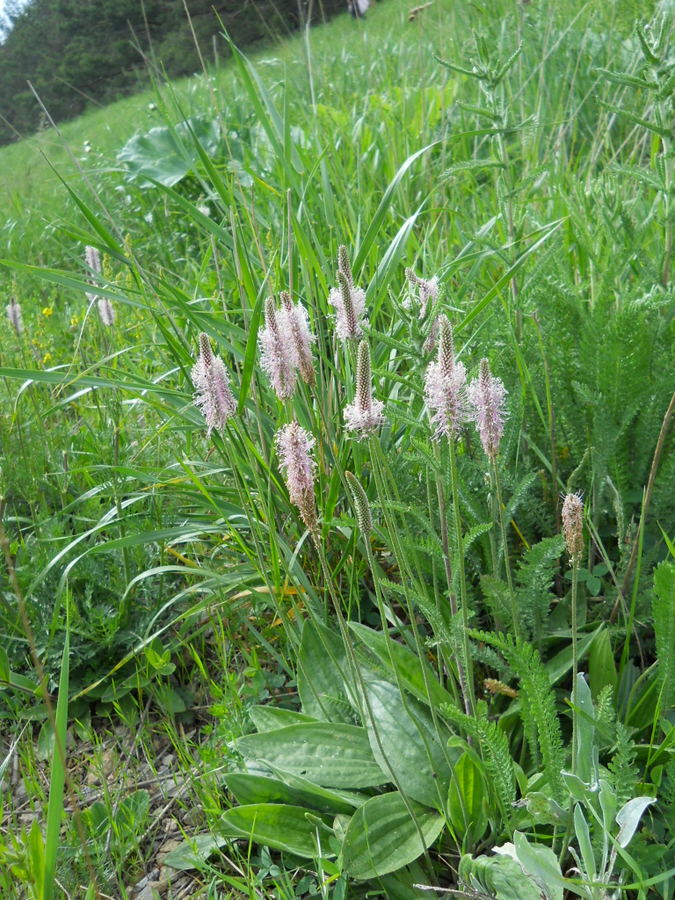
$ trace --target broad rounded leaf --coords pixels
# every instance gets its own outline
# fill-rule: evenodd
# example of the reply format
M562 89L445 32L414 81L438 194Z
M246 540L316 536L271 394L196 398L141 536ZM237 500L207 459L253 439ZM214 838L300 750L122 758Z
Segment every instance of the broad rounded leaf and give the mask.
M208 155L215 155L218 149L220 138L217 120L200 117L193 117L173 127L165 126L157 126L146 133L132 137L117 155L118 161L123 163L131 175L145 177L169 187L175 185L192 169L199 159L199 153L194 144L196 139ZM144 181L142 186L152 186L152 182Z

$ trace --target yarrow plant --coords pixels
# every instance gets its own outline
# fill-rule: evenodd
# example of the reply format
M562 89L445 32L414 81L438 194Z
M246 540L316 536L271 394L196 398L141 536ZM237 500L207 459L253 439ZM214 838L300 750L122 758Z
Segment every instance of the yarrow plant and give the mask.
M356 395L353 403L346 406L344 410L345 427L350 431L355 431L360 439L368 437L385 421L382 413L384 406L383 402L373 398L372 393L370 352L368 343L362 339L359 345L357 353L356 386Z
M261 366L269 378L273 388L281 401L292 398L296 384L296 371L298 363L298 355L293 328L293 321L289 320L288 312L285 308L280 311L276 307L274 298L270 297L265 301L265 328L260 332L259 341L261 352ZM296 325L298 325L297 319L294 315Z
M463 364L455 360L452 328L446 316L440 315L438 321L439 338L437 359L428 365L425 380L425 401L432 422L435 426L434 438L439 439L445 436L450 440L458 438L467 419L466 386L466 372Z
M208 335L201 333L199 339L200 350L198 358L192 369L191 376L195 391L195 403L199 408L207 424L207 436L214 430L222 431L228 419L236 413L236 403L230 387L229 380L223 361L212 353Z
M336 332L340 340L358 339L362 335L364 325L368 325L365 313L365 292L361 289L354 286L353 278L349 258L345 246L340 246L338 256L338 265L337 278L340 288L334 288L330 291L328 302L335 310Z
M315 442L313 437L295 421L282 427L276 434L276 444L280 459L280 467L284 474L291 501L298 509L303 521L310 532L315 532L317 525L317 518L314 488L314 474L316 465L310 454Z

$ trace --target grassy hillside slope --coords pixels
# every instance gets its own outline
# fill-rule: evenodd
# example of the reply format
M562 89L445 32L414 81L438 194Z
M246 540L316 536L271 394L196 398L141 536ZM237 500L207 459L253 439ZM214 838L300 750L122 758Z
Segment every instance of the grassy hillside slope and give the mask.
M173 898L404 898L440 895L422 885L509 899L598 897L614 879L625 898L672 897L673 702L673 290L672 4L597 0L467 3L437 0L414 14L402 0L381 0L361 22L345 16L248 60L237 52L224 70L158 88L63 126L0 152L1 290L12 303L0 340L3 416L0 427L0 714L4 732L0 891L3 896L149 897L153 885ZM117 154L135 133L141 136L124 164ZM296 340L310 330L304 369ZM511 843L519 861L490 852Z

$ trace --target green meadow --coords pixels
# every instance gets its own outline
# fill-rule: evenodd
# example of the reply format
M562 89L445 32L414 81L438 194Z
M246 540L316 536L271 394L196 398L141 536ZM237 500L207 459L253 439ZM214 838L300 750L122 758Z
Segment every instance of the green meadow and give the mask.
M223 65L122 100L0 149L0 284L6 313L0 335L0 895L4 898L282 898L468 898L502 900L633 899L674 897L675 471L673 441L674 10L671 0L495 0L481 3L380 1L359 21L344 14L248 57L235 46Z

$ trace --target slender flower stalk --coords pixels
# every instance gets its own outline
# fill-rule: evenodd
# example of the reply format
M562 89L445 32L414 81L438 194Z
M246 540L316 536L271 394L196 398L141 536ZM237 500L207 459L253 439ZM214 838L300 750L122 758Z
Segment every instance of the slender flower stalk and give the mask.
M298 509L305 525L312 534L316 532L318 524L314 488L314 476L316 465L310 454L315 442L313 437L295 421L282 427L276 434L276 444L280 459L280 467L284 473L291 501Z
M276 314L277 321L283 322L279 329L282 333L287 333L291 335L295 357L297 367L303 380L311 386L315 384L315 374L311 346L316 339L309 329L307 311L301 303L293 304L289 293L284 290L281 294L282 307Z
M572 702L573 710L572 721L573 725L572 746L572 772L576 772L577 750L577 724L578 714L576 709L577 703L578 650L577 643L577 615L578 571L584 547L583 534L583 502L580 494L568 493L564 499L562 510L562 517L563 533L567 550L572 566L571 620L572 642Z
M455 360L452 329L446 315L440 315L438 322L439 338L437 359L428 365L425 380L425 400L432 424L436 425L433 438L437 440L445 436L451 441L457 439L467 418L466 389L466 374L464 364Z
M201 333L199 338L200 350L198 358L192 369L191 376L195 391L195 403L201 411L207 424L207 436L214 430L223 432L227 419L236 413L236 403L229 384L229 379L223 362L219 357L213 356L208 335Z
M274 300L271 296L265 302L265 328L260 332L259 341L262 354L261 366L268 376L278 398L285 401L293 395L296 383L297 354L292 329L288 320L288 315L276 309Z
M384 406L382 402L373 398L372 393L371 362L369 347L367 341L363 340L359 343L357 354L356 383L356 394L354 402L345 407L344 414L346 430L357 432L359 439L367 438L385 421L382 413Z
M417 295L416 302L419 307L419 318L422 319L426 314L429 302L434 302L438 299L439 293L439 289L438 278L435 276L429 280L421 278L415 274L411 268L407 268L405 272L407 278L412 287L417 287ZM413 305L410 298L404 306L408 308Z
M16 300L12 298L6 308L6 314L9 322L18 337L24 332L24 326L21 305Z
M340 246L338 256L338 266L337 277L339 288L331 289L328 300L329 305L333 306L335 310L336 331L340 340L359 339L363 332L363 326L367 324L367 319L365 313L365 292L361 289L354 286L351 267L345 246Z
M511 569L506 524L504 518L504 507L497 459L506 416L505 399L507 393L502 381L491 374L488 359L482 358L480 365L479 377L468 386L469 401L472 408L472 418L478 431L481 443L490 463L490 476L493 500L493 515L498 521L501 535L505 569L510 599L513 635L517 638L521 635L520 617Z
M456 442L467 419L465 366L455 359L452 329L446 315L438 317L438 348L437 359L428 365L425 380L425 400L431 422L435 426L434 439L439 441L444 435L448 440L450 463L450 477L455 530L456 562L459 579L459 604L454 590L447 527L443 485L440 475L436 475L440 514L442 518L441 531L444 544L445 565L451 611L454 615L459 609L462 619L462 658L458 663L458 675L466 713L471 715L475 706L472 666L468 636L468 599L463 551L463 543L456 458Z

